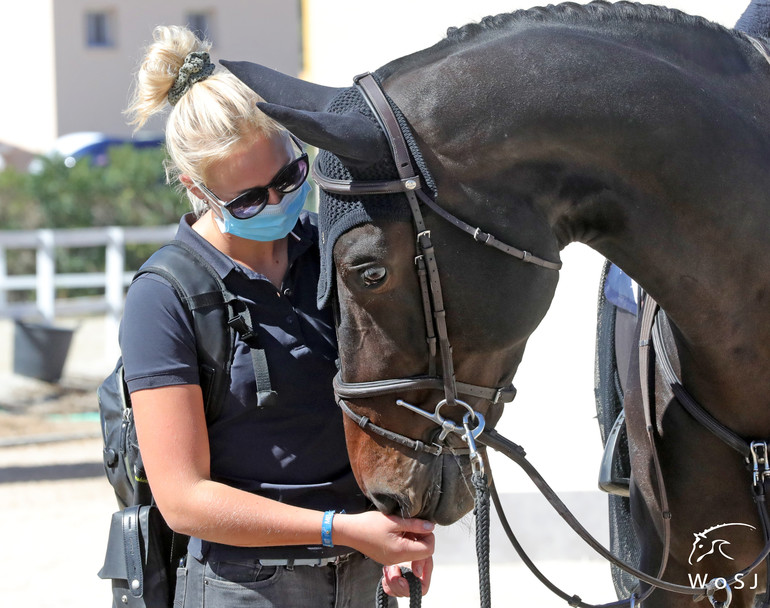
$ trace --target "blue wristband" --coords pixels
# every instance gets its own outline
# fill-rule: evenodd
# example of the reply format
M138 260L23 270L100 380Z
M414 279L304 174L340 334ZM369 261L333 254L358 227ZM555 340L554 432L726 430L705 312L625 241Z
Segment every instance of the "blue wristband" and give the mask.
M321 533L322 535L322 545L325 547L333 547L332 536L332 524L335 513L335 511L331 510L325 512L323 516Z

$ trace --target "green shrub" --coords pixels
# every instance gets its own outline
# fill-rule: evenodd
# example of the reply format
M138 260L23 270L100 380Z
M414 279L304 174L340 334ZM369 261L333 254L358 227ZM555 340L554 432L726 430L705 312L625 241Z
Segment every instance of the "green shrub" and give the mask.
M87 159L81 159L71 168L66 167L61 158L41 158L41 170L35 173L23 173L10 168L0 172L0 230L14 230L78 228L96 226L158 226L177 223L180 216L189 210L187 199L165 183L163 164L165 153L162 149L136 149L129 145L109 149L109 164L103 167L92 166ZM99 272L104 270L104 249L96 248L69 249L66 254L57 252L57 272ZM11 274L31 274L35 272L34 251L8 251L8 266ZM126 251L128 268L136 268L155 250L156 244L128 246Z
M71 168L67 168L60 158L43 158L41 172L26 175L26 187L21 190L38 205L41 214L39 228L69 228L112 225L131 226L161 225L176 222L181 214L187 210L187 204L177 191L165 184L163 161L166 153L161 149L136 149L129 145L109 149L109 163L105 166L91 166L87 159L81 159Z
M32 229L41 227L43 222L41 206L33 197L29 191L30 178L28 174L17 172L12 167L0 172L0 228L8 230L17 230Z

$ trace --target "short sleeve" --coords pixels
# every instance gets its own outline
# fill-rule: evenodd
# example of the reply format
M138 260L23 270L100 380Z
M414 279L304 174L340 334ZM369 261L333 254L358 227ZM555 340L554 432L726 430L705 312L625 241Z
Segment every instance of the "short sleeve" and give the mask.
M135 280L128 290L120 332L120 343L126 382L130 392L143 389L185 384L199 384L198 363L194 332L189 315L171 285L158 275L144 274Z

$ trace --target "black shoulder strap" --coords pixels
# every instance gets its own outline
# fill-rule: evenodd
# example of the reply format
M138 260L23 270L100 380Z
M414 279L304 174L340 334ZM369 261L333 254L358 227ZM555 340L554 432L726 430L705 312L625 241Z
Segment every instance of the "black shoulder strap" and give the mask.
M142 274L153 273L162 277L172 285L181 301L190 314L194 328L207 421L209 425L220 413L230 382L230 375L236 331L250 348L257 385L259 404L274 396L270 383L268 367L264 350L258 347L249 312L245 304L229 291L216 271L199 253L182 241L175 240L166 244L153 254L138 271L135 278Z

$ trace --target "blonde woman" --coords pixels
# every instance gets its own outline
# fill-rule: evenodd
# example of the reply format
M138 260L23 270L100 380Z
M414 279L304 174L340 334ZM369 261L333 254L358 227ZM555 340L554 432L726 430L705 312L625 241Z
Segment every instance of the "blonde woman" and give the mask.
M410 562L427 592L432 568L433 525L426 521L386 516L372 510L356 484L347 458L340 414L334 402L331 381L335 372L336 344L330 311L315 308L319 263L315 215L304 211L308 162L300 143L256 108L257 96L227 71L215 71L208 54L209 46L183 27L158 27L137 76L134 98L127 112L136 128L171 104L166 126L169 182L179 181L195 209L181 219L177 236L208 261L249 310L266 356L273 393L258 396L249 346L238 341L232 364L230 388L221 413L207 429L192 326L172 286L156 275L144 275L128 290L120 342L146 472L160 511L172 529L190 536L187 559L178 572L175 607L283 607L328 606L371 607L377 583L385 570L384 587L389 596L408 596L408 586L395 564Z

